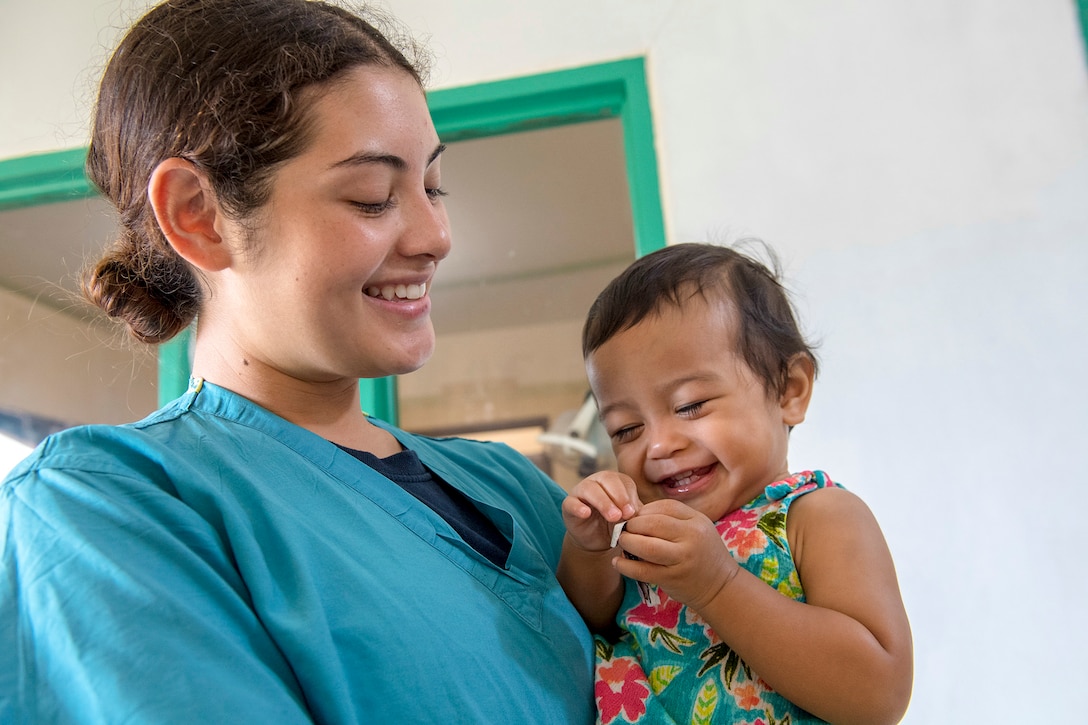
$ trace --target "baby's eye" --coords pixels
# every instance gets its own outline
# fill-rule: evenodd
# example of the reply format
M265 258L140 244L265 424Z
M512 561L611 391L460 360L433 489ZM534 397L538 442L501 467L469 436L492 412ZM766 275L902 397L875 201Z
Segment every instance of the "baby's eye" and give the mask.
M684 405L677 408L676 413L681 416L688 417L696 415L700 412L706 401L699 401L697 402Z
M615 443L622 443L627 441L634 437L640 429L642 425L630 425L618 429L611 433L611 437Z

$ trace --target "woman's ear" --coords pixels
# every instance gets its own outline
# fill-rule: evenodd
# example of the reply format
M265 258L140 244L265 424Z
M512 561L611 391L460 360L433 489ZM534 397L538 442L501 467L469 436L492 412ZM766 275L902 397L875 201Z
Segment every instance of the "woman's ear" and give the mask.
M184 259L198 269L205 271L218 271L230 264L230 249L219 234L222 213L211 185L204 173L188 160L172 157L161 162L152 172L148 186L148 198L160 228L171 247Z
M785 388L780 400L780 405L783 415L783 422L791 427L804 421L812 393L815 374L815 366L813 360L808 354L797 353L790 361L787 373Z

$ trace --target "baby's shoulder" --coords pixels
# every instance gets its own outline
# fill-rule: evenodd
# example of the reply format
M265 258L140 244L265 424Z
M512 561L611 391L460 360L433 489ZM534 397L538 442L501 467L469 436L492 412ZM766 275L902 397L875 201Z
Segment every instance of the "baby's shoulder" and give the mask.
M772 504L784 507L789 507L796 500L817 491L826 490L843 489L842 485L832 480L824 471L802 471L768 485L765 489L762 497Z
M815 487L807 490L792 501L787 522L787 534L792 543L806 538L835 539L857 536L870 531L879 532L879 527L871 510L861 497L838 484Z

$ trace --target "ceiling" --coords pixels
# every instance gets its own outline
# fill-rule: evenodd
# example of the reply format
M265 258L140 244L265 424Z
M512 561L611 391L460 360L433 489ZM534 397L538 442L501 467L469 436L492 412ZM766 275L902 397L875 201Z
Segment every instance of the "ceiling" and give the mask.
M440 334L582 318L599 289L635 255L620 121L613 119L453 143L443 156L443 185L450 193L445 200L451 222L454 246L451 254L441 265L432 290L434 323ZM0 286L72 315L84 314L73 300L78 289L78 273L86 260L93 261L113 236L116 215L103 200L94 198L0 212Z

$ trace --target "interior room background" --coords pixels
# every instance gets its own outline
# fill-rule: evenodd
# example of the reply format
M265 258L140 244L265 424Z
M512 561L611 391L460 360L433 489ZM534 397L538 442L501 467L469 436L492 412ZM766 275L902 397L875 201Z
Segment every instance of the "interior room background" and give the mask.
M1088 437L1085 361L1088 354L1088 76L1081 9L1075 0L826 0L816 3L751 0L562 0L533 4L486 0L386 0L385 6L429 45L435 57L430 86L442 90L633 59L645 68L663 234L647 244L760 237L778 250L805 329L820 342L822 371L808 420L792 434L791 467L823 469L867 500L881 522L895 558L915 638L917 676L907 724L1065 722L1081 711L1088 629L1082 614L1088 583L1080 551L1088 494L1078 472ZM525 427L529 447L539 432L564 426L586 393L577 339L581 317L596 291L635 254L621 124L614 119L452 144L446 162L455 247L435 296L439 349L426 371L398 381L398 412L405 426L442 431ZM0 0L0 385L0 429L27 440L72 423L128 421L144 416L158 404L156 355L126 347L103 321L80 311L66 290L83 260L108 239L113 219L96 199L2 208L4 171L28 158L85 146L95 81L120 30L148 5L146 0ZM26 265L34 250L50 249L45 268ZM572 475L565 460L551 461L557 479Z

